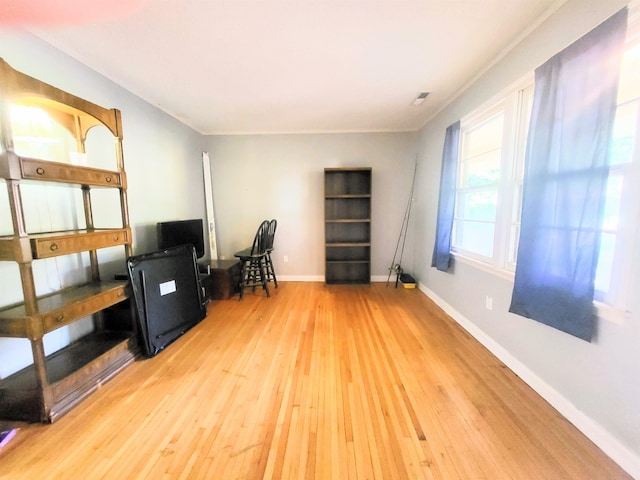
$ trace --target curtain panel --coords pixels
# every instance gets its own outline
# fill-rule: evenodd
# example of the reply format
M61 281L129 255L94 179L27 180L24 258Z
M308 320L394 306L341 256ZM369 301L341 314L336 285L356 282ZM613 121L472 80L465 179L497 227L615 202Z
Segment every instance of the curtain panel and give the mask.
M442 160L436 230L436 235L431 266L445 272L449 270L450 262L451 236L454 218L458 155L460 131L460 120L446 128Z
M609 155L616 105L618 79L626 33L627 13L626 7L536 69L533 108L527 143L520 235L514 286L510 311L553 327L590 342L595 326L595 312L593 304L594 285L599 249L608 172Z

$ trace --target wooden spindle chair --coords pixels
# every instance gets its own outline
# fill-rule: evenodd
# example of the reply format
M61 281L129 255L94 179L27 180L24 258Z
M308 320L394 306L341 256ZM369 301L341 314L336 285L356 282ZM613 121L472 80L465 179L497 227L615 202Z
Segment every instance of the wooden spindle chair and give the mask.
M265 266L265 262L269 224L269 221L263 221L260 225L255 235L252 247L237 252L233 255L240 260L241 264L240 287L240 300L242 300L245 288L251 287L255 292L255 286L261 286L266 293L267 298L270 296Z
M277 280L271 257L271 253L273 250L274 239L277 226L277 220L272 218L269 222L267 237L267 241L266 254L264 259L265 263L265 267L267 279L267 282L273 280L275 288L279 287L278 286Z

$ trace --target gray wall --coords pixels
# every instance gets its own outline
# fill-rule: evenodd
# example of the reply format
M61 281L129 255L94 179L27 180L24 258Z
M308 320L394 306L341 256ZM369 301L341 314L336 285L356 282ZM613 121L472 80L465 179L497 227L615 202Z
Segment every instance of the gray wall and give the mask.
M618 321L600 320L597 337L593 343L587 343L536 322L507 312L511 297L513 282L457 260L451 272L441 273L429 267L434 240L437 199L433 193L438 187L445 128L489 99L608 17L624 5L624 1L585 2L569 1L426 126L421 133L415 245L415 267L421 288L430 295L453 316L566 416L592 438L613 458L640 478L640 307L637 294L631 306L631 314ZM485 296L494 297L493 311L485 309ZM632 261L636 271L640 271L640 255L636 254ZM640 278L636 276L631 291L640 291Z
M276 218L278 222L273 257L277 276L285 280L324 280L324 238L323 171L325 167L351 167L364 166L373 168L372 225L372 274L375 280L386 280L399 236L409 195L416 157L417 133L377 133L361 134L344 134L206 136L210 158L219 257L232 258L235 252L251 244L257 225L264 219ZM409 234L403 257L403 265L411 266L413 247ZM284 255L288 256L288 264L283 261Z
M134 255L157 249L155 227L157 221L185 218L204 218L205 213L202 162L202 136L139 98L31 35L0 29L0 56L16 69L100 105L121 110L124 136L123 144L129 196L129 210L134 242ZM38 293L56 290L70 282L77 281L78 262L69 262L63 257L57 260L33 262ZM0 379L32 362L29 342L25 340L0 338ZM12 262L0 262L0 306L22 301L17 265ZM81 321L45 336L45 347L48 352L57 350L91 329L90 322ZM99 252L106 267L100 270L103 278L111 278L114 273L126 271L124 249L118 248ZM0 196L1 229L5 235L11 227L6 189L3 181ZM114 205L101 205L99 189L95 195L94 214L110 216L112 212L100 212ZM43 205L45 217L65 208L67 204ZM34 217L42 214L36 211Z

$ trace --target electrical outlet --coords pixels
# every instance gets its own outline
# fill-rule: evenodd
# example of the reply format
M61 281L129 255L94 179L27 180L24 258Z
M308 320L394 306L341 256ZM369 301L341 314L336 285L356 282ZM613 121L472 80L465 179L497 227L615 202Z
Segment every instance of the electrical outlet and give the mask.
M284 263L288 263L289 262L289 258L288 255L284 255L283 257L283 261Z
M485 308L488 310L493 310L493 298L489 296L486 296L485 299Z

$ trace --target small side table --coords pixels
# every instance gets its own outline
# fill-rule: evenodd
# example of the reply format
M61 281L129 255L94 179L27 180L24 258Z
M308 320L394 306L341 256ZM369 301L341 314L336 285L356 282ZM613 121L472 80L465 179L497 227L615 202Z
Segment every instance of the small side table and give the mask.
M212 260L210 264L210 275L202 277L202 286L204 287L206 297L213 300L220 300L229 299L239 292L239 286L241 267L240 262L236 259L231 260Z

